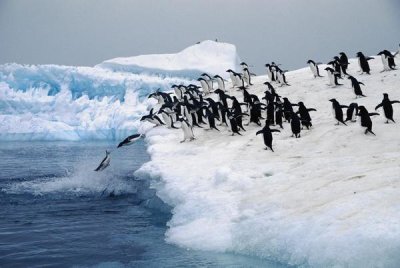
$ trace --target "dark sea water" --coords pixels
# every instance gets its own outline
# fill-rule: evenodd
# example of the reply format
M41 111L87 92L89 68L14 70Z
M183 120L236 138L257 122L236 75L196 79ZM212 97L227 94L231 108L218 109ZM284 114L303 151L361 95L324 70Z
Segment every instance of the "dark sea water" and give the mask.
M133 177L133 172L149 159L143 142L112 151L111 165L101 173L93 171L104 156L105 149L111 149L116 145L102 142L7 142L0 145L0 267L284 267L267 261L244 256L188 250L165 243L164 238L166 223L171 217L170 208L161 202L149 187L149 182Z

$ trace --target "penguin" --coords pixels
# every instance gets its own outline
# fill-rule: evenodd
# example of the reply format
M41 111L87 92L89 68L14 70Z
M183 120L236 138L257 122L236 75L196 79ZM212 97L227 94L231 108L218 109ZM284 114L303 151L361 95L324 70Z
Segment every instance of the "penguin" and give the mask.
M347 72L348 65L350 64L348 60L348 59L347 55L343 52L341 52L340 51L339 56L340 54L339 61L343 74L348 75Z
M235 118L235 119L237 127L243 130L244 131L246 131L243 126L243 115L247 115L242 112L241 106L244 105L248 105L245 103L239 103L235 97L233 96L229 98L232 100L232 104L231 113L234 115L232 116L238 116ZM231 120L227 120L228 125L230 121ZM242 115L240 116L237 115Z
M297 114L292 111L291 114L291 121L290 121L292 133L292 137L295 136L296 138L300 138L301 126L301 121Z
M336 71L335 73L335 70L329 67L325 68L326 72L327 70L329 81L329 85L332 86L339 86L344 85L337 82L339 81L337 79L340 77Z
M384 95L382 102L375 107L375 111L376 110L381 107L383 107L384 113L387 120L386 123L389 123L389 119L390 120L395 123L394 119L393 118L393 109L392 104L396 103L400 103L400 101L396 100L392 101L390 100L387 93L383 93L383 97Z
M110 152L106 150L106 155L104 159L103 159L99 165L94 171L101 171L108 167L110 163L111 158L110 157Z
M283 117L284 113L282 103L278 102L276 103L275 112L275 124L280 126L281 129L283 129Z
M358 112L358 104L356 103L351 103L347 109L346 114L346 120L344 122L350 121L352 122L356 122L356 116Z
M320 77L324 77L320 75L319 70L318 64L316 63L312 60L308 60L307 63L309 66L314 76L314 78Z
M229 124L231 128L232 136L234 136L234 134L237 134L241 136L243 135L239 132L239 127L237 123L237 118L238 118L242 116L247 114L243 114L235 115L232 113L233 112L227 111L228 118L230 123Z
M265 64L265 66L267 69L267 75L271 82L275 82L276 80L273 68L270 64Z
M335 56L333 61L331 61L326 64L331 65L332 65L333 68L336 73L341 80L342 78L342 70L339 57Z
M360 67L361 73L368 73L366 74L370 75L370 67L368 61L374 59L371 57L365 57L363 53L362 52L358 52L356 55L358 59L358 62Z
M268 103L266 109L266 114L267 119L265 120L269 123L267 124L274 125L275 123L275 105L273 101L269 102Z
M299 102L298 105L298 111L295 113L300 115L300 119L303 126L305 126L308 130L312 125L312 121L311 117L309 113L311 111L318 111L314 108L307 108L304 104L303 102Z
M135 134L128 136L128 137L118 144L117 148L119 148L123 146L127 146L132 144L136 141L140 139L143 136L140 134Z
M272 147L272 145L273 137L272 132L280 132L280 130L274 129L270 129L268 120L266 123L266 124L262 130L257 131L256 135L263 134L264 143L266 147L265 149L266 151L269 147L273 153L274 151Z
M227 99L228 98L230 97L224 92L224 91L220 89L217 89L213 92L216 94L218 94L219 98L220 101L225 108L228 108Z
M283 106L284 117L286 121L290 122L291 118L292 117L290 117L293 111L293 106L297 106L297 104L293 104L288 100L289 99L285 97L284 96L283 101L284 99Z
M243 78L247 85L248 86L254 85L251 82L251 75L248 68L244 68L243 71Z
M198 78L197 81L199 81L203 90L204 94L207 95L209 94L211 90L209 86L209 83L203 78Z
M381 56L382 61L384 68L382 72L385 71L395 70L395 67L396 65L394 61L394 56L388 50L384 50L380 52L379 51L378 55Z
M361 118L360 122L362 127L366 127L365 134L369 133L368 132L374 135L376 134L372 131L372 121L370 117L371 116L376 115L380 115L377 113L368 113L367 109L363 106L359 106L358 109L358 113L357 115L361 117Z
M210 130L214 129L218 131L220 130L216 127L215 122L215 117L213 113L206 107L203 107L204 110L205 108L207 121L208 122L209 128L208 130Z
M193 132L192 127L189 123L188 121L181 117L177 120L181 122L181 128L183 131L184 137L182 141L179 142L182 143L186 141L186 140L193 141L195 138Z
M217 82L218 88L219 89L225 92L226 91L225 89L225 85L224 81L225 81L221 76L217 75L214 76L214 77Z
M286 71L281 70L279 67L276 67L276 77L279 84L280 82L281 86L281 87L285 85L288 86L289 86L291 85L287 83L285 73Z
M232 88L237 87L239 87L241 82L240 79L240 74L233 71L234 70L229 69L225 72L228 72L230 76L232 84Z
M208 85L209 90L210 92L213 91L213 80L211 76L206 73L203 73L201 76L205 79Z
M344 105L340 105L338 101L335 99L331 99L328 101L332 102L332 105L334 117L337 121L338 122L337 124L338 126L340 122L341 123L347 126L347 125L343 120L343 113L342 108L348 108L348 106Z
M167 127L167 128L172 129L170 128L175 129L177 129L178 128L174 126L172 116L171 118L171 114L173 114L174 113L167 112L165 109L161 108L158 113L161 114L162 117Z
M177 85L172 85L171 88L173 89L176 96L178 100L181 100L183 96L183 91L182 93L181 87L180 87Z
M365 86L362 82L360 82L355 78L352 76L348 76L348 79L351 80L351 84L353 89L356 96L356 98L361 97L365 97L367 96L363 95L360 85L364 85Z
M165 125L164 124L161 120L157 115L153 114L153 107L150 111L149 115L141 116L143 117L139 120L141 121L145 121L149 122L156 125L154 126L156 127L161 125Z

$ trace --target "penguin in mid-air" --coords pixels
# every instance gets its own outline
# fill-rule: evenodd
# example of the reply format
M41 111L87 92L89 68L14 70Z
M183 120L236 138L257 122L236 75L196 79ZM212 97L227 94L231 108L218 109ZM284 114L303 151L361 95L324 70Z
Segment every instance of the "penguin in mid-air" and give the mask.
M374 135L376 134L372 131L372 121L370 117L370 116L379 115L378 113L369 113L365 107L363 106L359 106L358 109L358 113L357 115L361 117L361 118L360 122L362 127L366 127L365 134L369 133L368 132Z
M352 122L356 122L356 118L358 111L358 104L356 103L351 103L348 107L346 113L346 120L344 122L350 121Z
M309 66L314 76L314 78L320 77L324 77L320 75L319 70L318 64L316 63L312 60L308 60L307 63L308 65L309 63Z
M119 148L123 146L127 146L132 144L136 141L140 139L143 136L140 134L135 134L128 136L128 137L118 144L117 148Z
M355 78L352 76L348 76L348 79L351 80L352 87L356 96L356 98L361 97L366 97L363 93L361 89L360 85L364 85L365 86L362 82L360 82Z
M269 147L273 153L274 151L272 147L272 145L273 137L272 132L280 132L280 130L274 129L270 129L269 125L269 121L267 120L265 125L263 129L258 131L256 134L256 135L263 134L264 143L266 147L265 149L266 151Z
M110 163L110 152L106 150L106 155L104 159L102 160L100 164L94 171L101 171L108 167Z
M328 101L332 102L333 113L334 117L337 121L337 125L339 125L339 123L341 123L345 125L347 125L344 121L343 117L343 113L342 108L348 108L348 106L344 105L340 105L338 101L335 99L331 99Z
M370 72L370 67L368 61L374 59L371 57L365 57L363 53L362 52L358 52L356 55L358 59L358 62L360 67L361 73L367 73L369 76Z
M390 120L395 123L394 119L393 118L393 109L392 104L396 103L400 103L400 101L396 100L392 101L390 100L387 93L383 93L383 97L384 95L382 102L375 107L375 111L376 110L381 107L383 107L384 113L387 120L386 124L387 123L389 123L389 119Z

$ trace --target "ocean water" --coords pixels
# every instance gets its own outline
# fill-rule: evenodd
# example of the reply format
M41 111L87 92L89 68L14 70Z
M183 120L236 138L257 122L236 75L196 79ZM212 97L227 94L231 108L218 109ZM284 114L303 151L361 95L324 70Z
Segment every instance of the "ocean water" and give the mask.
M188 250L165 243L164 238L167 222L171 216L170 208L157 198L154 191L149 188L149 182L133 177L133 172L149 159L144 142L140 141L134 145L114 150L115 143L102 142L0 142L0 267L284 267L286 266L263 260L239 255ZM106 148L113 150L110 167L99 173L93 171L104 156Z

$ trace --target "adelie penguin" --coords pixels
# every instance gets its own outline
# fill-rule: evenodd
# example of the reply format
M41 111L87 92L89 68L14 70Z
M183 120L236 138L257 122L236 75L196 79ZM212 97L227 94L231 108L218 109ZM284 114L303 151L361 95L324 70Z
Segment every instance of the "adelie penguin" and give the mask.
M395 70L396 65L394 59L394 55L392 55L388 50L384 50L380 52L379 51L378 55L381 56L382 62L384 67L383 71L386 71Z
M303 102L299 102L298 105L298 110L296 113L300 115L300 119L303 126L305 126L308 130L312 125L312 121L311 117L309 113L311 111L318 111L314 108L307 108L304 104Z
M128 136L128 137L118 144L117 148L119 148L123 146L125 146L132 145L135 141L139 140L142 136L141 134L135 134Z
M348 106L344 105L340 105L338 101L335 99L331 99L328 101L332 102L333 113L334 117L337 121L337 125L339 125L339 123L346 125L343 118L343 113L342 108L348 108Z
M182 141L179 142L182 143L186 141L186 140L193 141L195 139L192 128L188 121L181 117L177 120L181 122L181 128L183 131L184 137Z
M339 61L343 74L348 75L347 72L347 70L349 63L347 55L343 52L341 52L340 51L339 56L340 54Z
M356 118L358 111L358 104L356 103L351 103L348 107L346 113L346 120L344 122L350 121L352 122L356 122Z
M198 78L197 81L199 81L203 90L203 93L206 95L210 94L211 90L209 86L209 84L206 79L202 78Z
M256 134L256 135L263 134L264 143L266 147L265 149L266 151L269 147L272 152L274 152L272 145L273 137L272 132L280 132L280 130L274 129L270 129L268 120L266 123L263 129L258 131Z
M355 78L352 76L348 76L348 78L351 82L352 87L356 96L356 98L361 97L366 97L363 93L361 89L360 85L364 85L365 86L362 82L360 82Z
M335 70L329 67L325 68L326 72L327 70L329 81L329 85L332 86L339 86L344 85L339 83L338 84L338 79L340 76Z
M164 125L164 124L161 120L157 115L153 114L153 107L150 111L149 115L146 115L141 118L140 121L146 121L151 123L155 125L156 126Z
M296 138L300 138L301 126L301 121L297 114L292 111L291 114L291 119L290 123L292 132L292 137L295 136Z
M389 119L390 120L395 123L394 119L393 118L393 109L392 104L396 103L400 103L400 101L396 100L392 101L390 100L387 93L384 93L383 96L384 96L382 102L375 107L375 111L376 110L381 107L383 107L384 113L387 120L386 123L389 123Z
M244 68L243 71L243 78L247 85L248 86L254 85L251 82L251 76L250 72L248 68Z
M307 63L309 66L314 76L314 78L320 77L324 77L320 75L319 70L318 64L316 63L312 60L308 60Z
M361 71L361 74L364 73L370 74L370 67L368 61L374 59L371 57L365 57L363 53L362 52L358 52L356 55L358 59L359 66Z
M99 165L94 171L101 171L108 167L110 163L110 152L106 150L106 155Z
M361 117L360 122L362 127L366 127L365 134L370 133L374 135L376 134L372 131L372 121L370 117L370 116L379 115L378 113L369 113L365 107L363 106L359 106L358 109L358 113L357 115Z
M225 81L221 76L217 75L215 75L214 78L217 82L218 88L219 89L223 91L225 91L225 85L224 81Z

